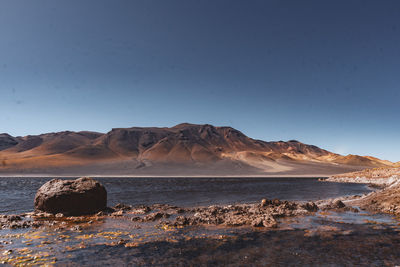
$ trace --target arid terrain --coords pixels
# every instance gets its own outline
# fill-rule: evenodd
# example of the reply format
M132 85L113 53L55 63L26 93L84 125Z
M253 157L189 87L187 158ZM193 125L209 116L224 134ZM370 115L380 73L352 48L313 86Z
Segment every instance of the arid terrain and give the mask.
M86 131L78 132L67 131L43 134L35 136L14 137L7 134L0 134L0 173L4 175L39 175L43 174L72 175L152 175L156 176L183 175L199 176L204 175L258 175L263 176L272 175L328 175L360 170L367 168L388 167L395 166L394 163L368 156L349 155L345 156L330 152L315 146L305 144L295 140L267 142L250 138L239 131L229 127L217 127L210 125L199 125L183 123L170 128L141 128L137 127L113 129L106 134Z

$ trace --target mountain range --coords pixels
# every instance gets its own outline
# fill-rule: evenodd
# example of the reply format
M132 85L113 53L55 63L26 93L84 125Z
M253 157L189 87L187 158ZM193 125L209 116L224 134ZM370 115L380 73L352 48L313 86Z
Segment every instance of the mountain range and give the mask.
M38 174L61 175L128 175L136 176L203 175L233 176L240 175L269 176L280 175L329 175L368 168L381 167L392 167L397 164L369 156L347 155L345 156L330 152L313 145L308 145L295 140L267 142L250 138L232 127L216 127L208 124L202 125L184 123L168 128L146 127L116 128L107 133L102 133L85 131L77 132L67 131L20 137L14 137L8 134L0 134L0 174L13 175L33 175Z

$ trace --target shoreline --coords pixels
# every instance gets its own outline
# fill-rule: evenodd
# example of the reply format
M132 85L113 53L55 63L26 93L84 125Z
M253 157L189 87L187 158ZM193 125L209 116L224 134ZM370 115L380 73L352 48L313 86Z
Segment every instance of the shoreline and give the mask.
M380 185L385 186L390 185L399 180L399 176L393 175L395 176L387 177L374 178L360 177L330 177L326 179L322 180L325 182L331 182L350 183L358 183L374 185Z
M320 181L329 182L354 183L361 183L376 189L370 193L360 196L353 196L343 200L350 205L354 205L371 212L385 214L390 214L396 216L400 216L400 176L397 174L392 174L385 176L376 176L374 172L370 172L369 175L361 176L360 173L352 173L336 176L332 176L326 179Z
M89 175L62 175L40 174L0 174L0 178L61 178L87 177L100 178L317 178L328 179L329 175L324 174L320 175L310 174L311 175L306 174L296 175L287 175L283 174L279 175Z

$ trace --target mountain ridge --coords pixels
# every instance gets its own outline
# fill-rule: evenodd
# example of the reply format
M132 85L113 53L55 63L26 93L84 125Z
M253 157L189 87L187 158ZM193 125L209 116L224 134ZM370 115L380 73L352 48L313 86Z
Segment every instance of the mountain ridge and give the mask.
M171 127L144 127L114 128L106 133L83 131L78 132L66 131L19 137L14 137L8 134L0 134L0 173L29 173L52 172L88 174L95 170L99 173L132 174L142 174L163 173L163 168L171 175L196 173L205 174L224 174L231 175L237 173L246 174L295 174L299 172L304 173L308 168L312 173L319 172L331 174L371 167L382 167L393 166L394 163L369 156L348 155L344 156L331 152L313 145L307 145L296 140L282 141L266 141L253 139L247 136L240 131L228 126L215 126L208 124L198 124L182 123Z

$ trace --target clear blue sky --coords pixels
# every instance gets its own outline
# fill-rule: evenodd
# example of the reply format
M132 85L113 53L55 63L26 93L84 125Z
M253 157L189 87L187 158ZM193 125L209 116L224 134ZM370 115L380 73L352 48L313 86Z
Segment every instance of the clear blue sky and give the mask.
M2 0L0 5L0 131L15 135L23 135L66 130L91 130L105 132L114 127L149 126L171 126L182 122L205 123L235 127L251 137L268 141L295 139L322 147L335 152L377 156L394 161L400 161L400 1L337 0L333 1L264 0L260 1L208 0L158 0L118 0L110 1L94 0L36 1Z

